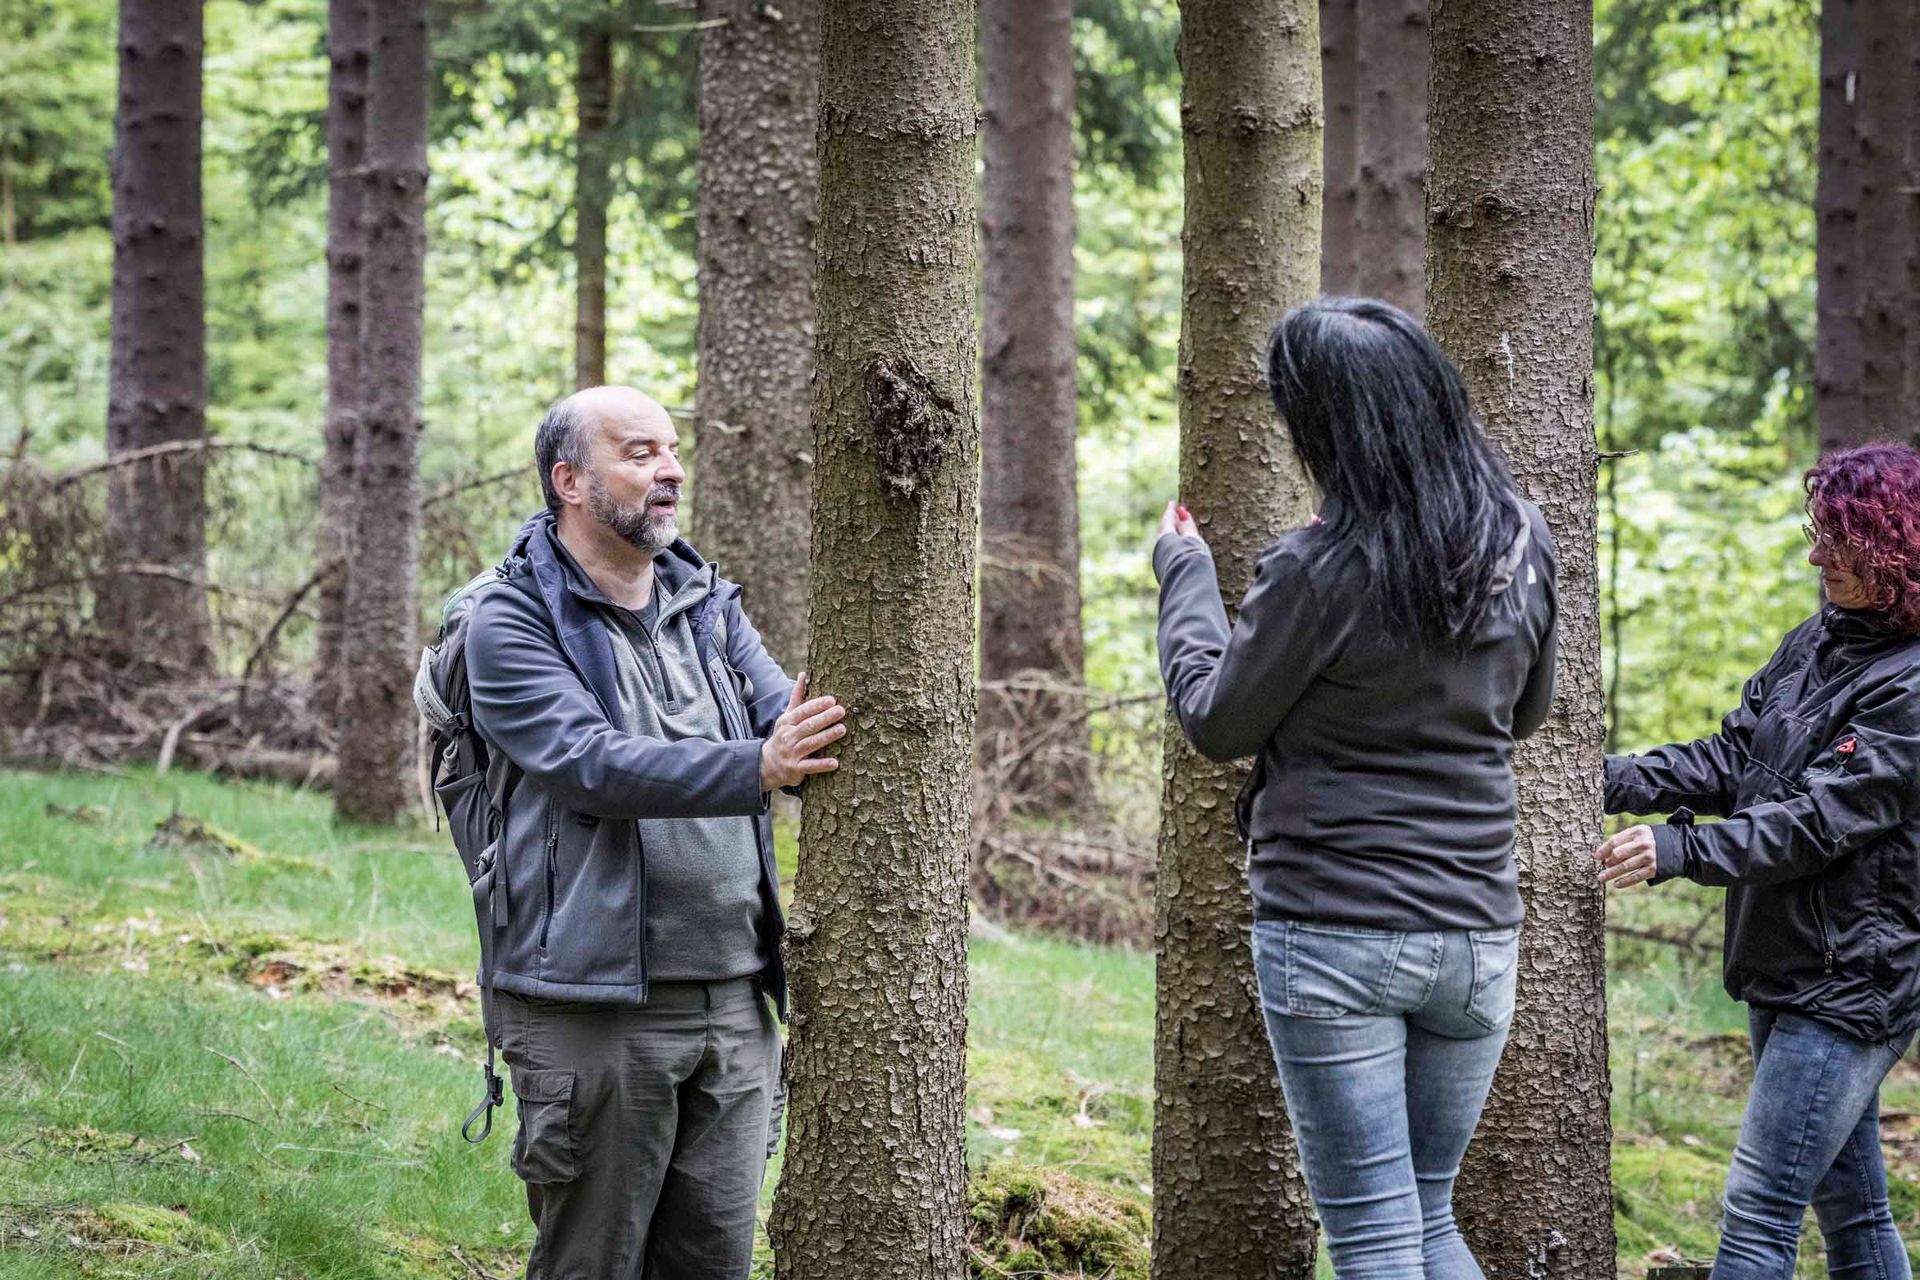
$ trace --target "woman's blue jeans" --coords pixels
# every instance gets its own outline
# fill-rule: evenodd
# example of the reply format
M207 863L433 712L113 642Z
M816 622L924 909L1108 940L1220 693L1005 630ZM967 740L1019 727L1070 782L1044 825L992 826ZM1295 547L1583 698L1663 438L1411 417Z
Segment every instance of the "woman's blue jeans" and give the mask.
M1837 1280L1909 1280L1909 1263L1890 1211L1879 1137L1879 1086L1912 1037L1893 1042L1864 1042L1813 1019L1756 1008L1749 1011L1755 1077L1726 1184L1720 1245L1713 1269L1715 1280L1788 1280L1794 1273L1802 1220L1811 1203L1827 1248L1829 1276Z
M1483 1275L1453 1221L1452 1190L1459 1164L1479 1119L1510 1025L1514 999L1518 929L1404 933L1298 921L1259 921L1254 926L1254 953L1264 1012L1308 1188L1326 1233L1333 1268L1340 1280L1423 1277L1427 1280L1478 1280Z

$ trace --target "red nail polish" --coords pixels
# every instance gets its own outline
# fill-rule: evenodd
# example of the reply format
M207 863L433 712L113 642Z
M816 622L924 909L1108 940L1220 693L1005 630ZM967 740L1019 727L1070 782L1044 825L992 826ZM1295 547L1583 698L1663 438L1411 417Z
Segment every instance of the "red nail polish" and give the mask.
M1192 518L1189 510L1182 505L1177 507L1177 515L1183 520L1189 520Z

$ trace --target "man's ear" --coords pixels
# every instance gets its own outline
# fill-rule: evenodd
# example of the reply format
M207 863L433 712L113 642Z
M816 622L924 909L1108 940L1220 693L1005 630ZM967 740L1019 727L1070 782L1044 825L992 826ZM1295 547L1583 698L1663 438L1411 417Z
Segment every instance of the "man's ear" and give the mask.
M585 469L577 469L569 462L562 460L554 463L550 475L554 493L563 505L584 502Z

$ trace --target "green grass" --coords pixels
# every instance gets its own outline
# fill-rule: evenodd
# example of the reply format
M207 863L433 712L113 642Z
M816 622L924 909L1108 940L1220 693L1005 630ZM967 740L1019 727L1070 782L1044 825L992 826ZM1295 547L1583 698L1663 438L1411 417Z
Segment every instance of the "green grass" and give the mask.
M470 988L474 930L460 869L441 833L336 828L324 797L274 785L217 782L195 774L104 776L0 772L0 1277L144 1276L453 1279L515 1274L530 1237L520 1187L507 1167L510 1110L487 1145L467 1147L455 1130L476 1097L482 1041ZM976 1165L1068 1173L1085 1192L1144 1207L1150 1194L1153 963L1142 953L997 933L972 944L968 1150ZM1611 940L1610 1005L1619 1271L1638 1276L1658 1250L1711 1255L1722 1186L1748 1082L1744 1011L1720 993L1716 897L1688 885L1617 897L1614 921L1635 930L1694 935L1694 950L1617 936ZM1920 1241L1920 1130L1902 1118L1888 1123L1894 1207L1909 1240ZM1920 1071L1903 1062L1885 1089L1888 1113L1920 1114ZM1817 1237L1809 1230L1801 1274L1823 1274ZM778 852L790 874L794 832L782 824Z
M196 774L102 776L0 772L0 1277L106 1275L460 1277L513 1274L530 1238L520 1186L507 1167L510 1110L491 1143L469 1148L455 1131L476 1098L482 1040L470 991L474 928L461 871L442 833L336 828L324 797L270 784L218 782ZM1053 1165L1139 1205L1145 1203L1150 1128L1152 961L1144 954L1024 937L977 943L972 966L970 1152L981 1162ZM781 824L777 854L791 875L794 831Z

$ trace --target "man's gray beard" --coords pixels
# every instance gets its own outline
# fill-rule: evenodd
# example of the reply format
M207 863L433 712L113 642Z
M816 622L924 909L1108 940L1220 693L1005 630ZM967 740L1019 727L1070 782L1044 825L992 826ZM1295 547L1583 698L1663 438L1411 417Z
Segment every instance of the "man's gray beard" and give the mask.
M650 516L648 509L653 502L664 497L678 497L678 486L654 485L641 505L630 507L616 505L597 478L589 478L586 506L589 514L623 540L642 552L654 554L668 547L677 537L677 518L671 514L661 517Z

